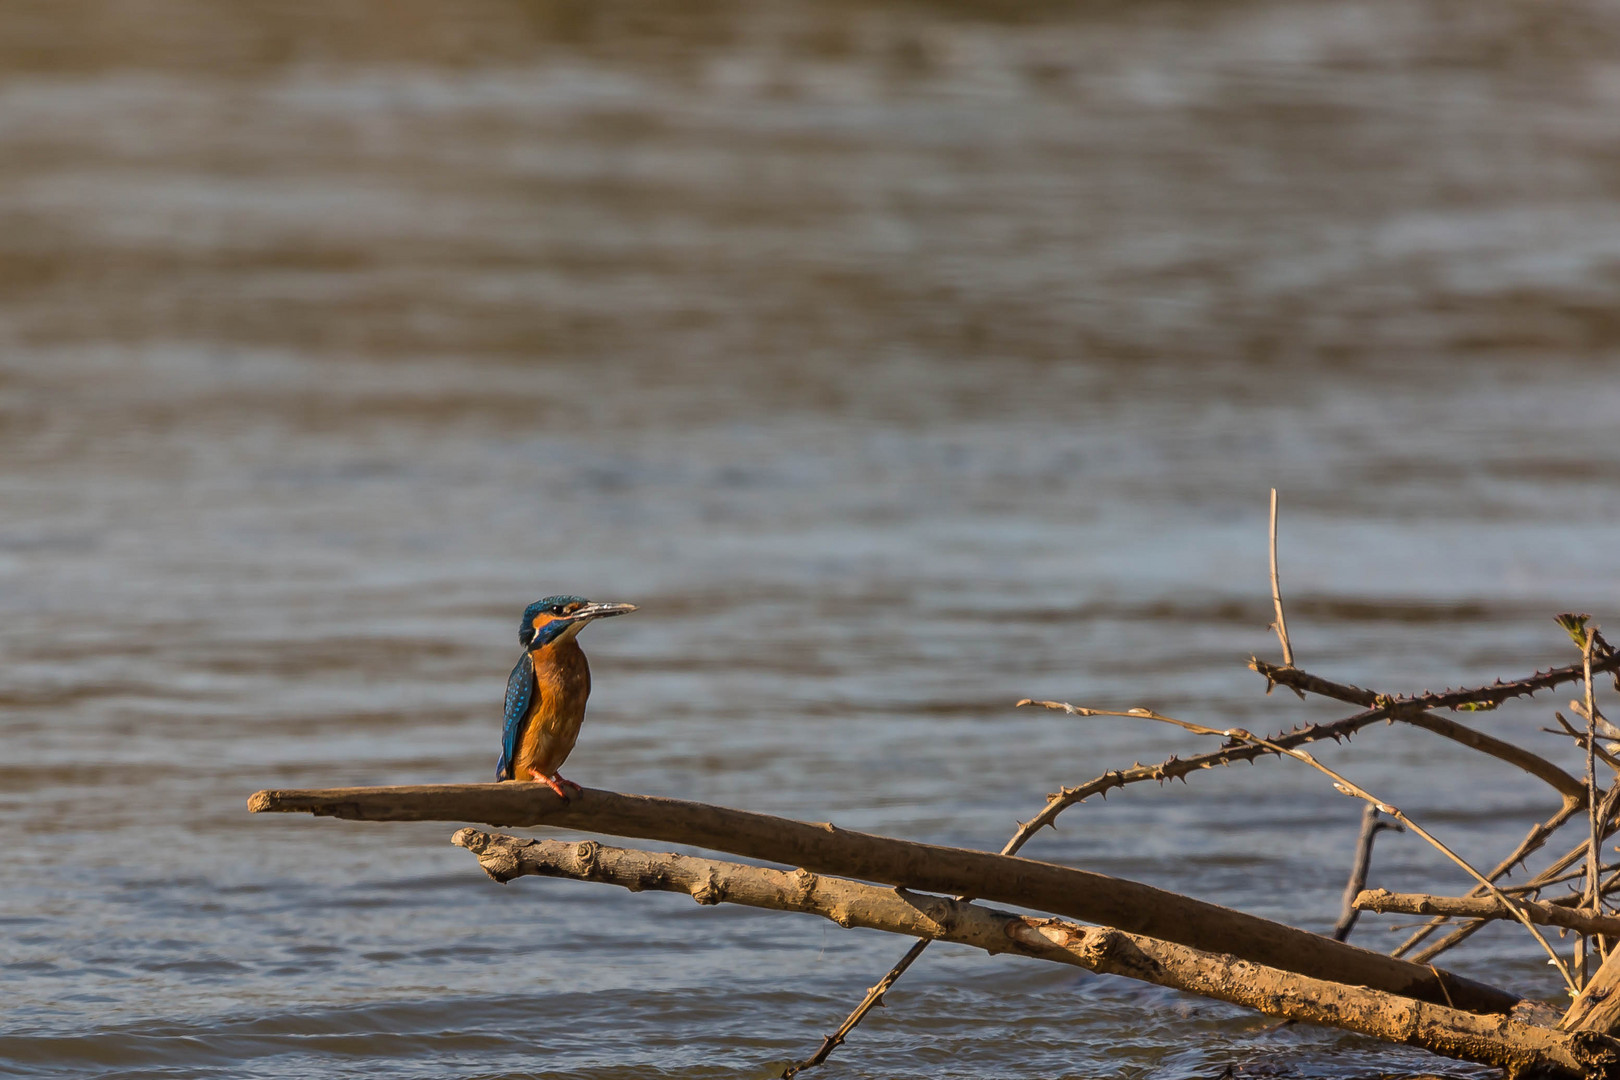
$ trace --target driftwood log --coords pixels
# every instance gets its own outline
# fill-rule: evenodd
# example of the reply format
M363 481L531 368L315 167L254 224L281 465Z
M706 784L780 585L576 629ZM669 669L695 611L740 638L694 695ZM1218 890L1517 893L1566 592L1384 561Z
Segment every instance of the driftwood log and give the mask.
M1572 1032L1583 1031L1613 1033L1620 1027L1620 946L1611 951L1559 1023L1560 1030Z
M258 792L248 800L251 812L301 812L363 820L459 821L501 826L550 826L694 846L907 889L971 896L1076 918L1329 981L1365 987L1476 1012L1506 1013L1520 1000L1515 994L1435 968L1416 965L1276 922L1128 880L1024 858L900 840L701 803L588 789L567 803L539 783L498 783Z
M1598 1034L1558 1032L1500 1016L1488 1017L1360 987L1343 985L1107 927L1089 927L1058 919L1023 916L945 897L878 887L801 870L782 871L696 857L608 847L589 841L576 843L493 835L469 828L456 832L453 842L475 853L487 874L502 883L527 874L608 883L636 891L649 889L690 894L699 904L727 903L819 915L846 927L862 927L1063 963L1194 993L1285 1018L1327 1025L1507 1070L1511 1074L1603 1075L1620 1068L1620 1044Z

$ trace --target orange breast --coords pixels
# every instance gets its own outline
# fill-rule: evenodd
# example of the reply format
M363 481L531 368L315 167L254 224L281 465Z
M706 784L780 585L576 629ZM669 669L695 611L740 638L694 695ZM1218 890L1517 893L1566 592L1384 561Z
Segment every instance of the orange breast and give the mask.
M515 779L528 780L531 767L548 776L554 776L574 747L584 716L590 689L590 674L585 654L571 637L532 653L538 689L517 752L513 775Z

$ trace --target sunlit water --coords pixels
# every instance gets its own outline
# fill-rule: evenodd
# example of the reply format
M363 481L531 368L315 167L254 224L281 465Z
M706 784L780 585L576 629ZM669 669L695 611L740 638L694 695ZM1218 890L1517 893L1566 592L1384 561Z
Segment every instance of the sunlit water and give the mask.
M813 1048L907 943L814 920L565 882L490 883L443 824L377 825L245 814L253 789L488 779L521 606L554 590L638 603L642 611L586 632L597 688L568 775L588 785L693 798L935 842L994 848L1058 786L1202 745L1175 730L1012 708L1028 695L1274 730L1351 711L1274 693L1243 666L1251 651L1273 657L1265 548L1267 488L1282 489L1284 587L1302 665L1383 690L1463 684L1575 659L1552 614L1587 609L1620 628L1615 522L1620 508L1620 67L1614 11L1431 4L1147 5L1120 12L996 23L967 8L706 11L693 25L605 25L547 45L551 24L478 23L494 58L471 64L432 16L393 47L327 29L286 47L270 14L219 17L217 56L133 22L59 58L4 14L0 121L0 1070L25 1076L372 1077L762 1077ZM1115 979L938 944L821 1073L835 1077L1356 1076L1450 1066L1428 1057ZM1075 807L1027 853L1143 880L1322 931L1334 921L1360 809L1312 774L1271 761ZM1417 732L1380 728L1323 755L1484 863L1557 804L1531 780ZM1456 969L1552 1000L1557 989L1532 944L1502 929L1447 957ZM1466 881L1411 837L1382 838L1373 884L1460 891ZM1479 721L1578 767L1546 725L1558 695ZM1394 919L1366 918L1355 940L1388 948Z

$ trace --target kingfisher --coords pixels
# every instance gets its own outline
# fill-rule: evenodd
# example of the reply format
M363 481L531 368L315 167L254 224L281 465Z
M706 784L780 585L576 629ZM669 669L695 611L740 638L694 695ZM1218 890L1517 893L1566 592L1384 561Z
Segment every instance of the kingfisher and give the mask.
M570 798L567 788L578 794L583 789L557 773L576 743L591 687L589 665L576 639L580 630L592 620L634 612L637 606L626 603L593 603L579 596L555 595L533 602L524 611L518 633L523 652L509 677L505 702L505 723L496 771L497 781L532 780L544 783L566 802Z

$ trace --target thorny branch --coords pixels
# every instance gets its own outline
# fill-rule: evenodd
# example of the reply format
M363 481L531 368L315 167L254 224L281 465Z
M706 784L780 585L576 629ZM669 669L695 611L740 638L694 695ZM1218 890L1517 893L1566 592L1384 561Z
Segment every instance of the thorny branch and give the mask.
M1240 728L1216 729L1171 717L1143 708L1136 708L1123 712L1088 709L1058 702L1040 702L1046 706L1085 716L1106 715L1136 717L1171 724L1197 734L1223 737L1262 745L1300 761L1328 776L1341 793L1364 800L1385 814L1396 819L1470 875L1519 920L1548 954L1573 993L1578 993L1579 989L1562 959L1536 927L1518 901L1512 900L1462 857L1396 807L1378 798L1336 771L1322 764L1307 752L1272 743Z
M1252 657L1249 666L1267 679L1268 686L1279 685L1369 706L1386 704L1391 712L1408 709L1424 710L1443 709L1470 711L1488 711L1514 698L1529 696L1541 690L1584 679L1584 666L1580 664L1552 668L1525 678L1506 682L1499 680L1487 686L1431 692L1427 691L1414 695L1385 695L1357 687L1347 688L1359 696L1343 699L1338 692L1343 686L1288 666L1275 666ZM1593 674L1620 672L1620 652L1594 650Z
M1586 785L1547 759L1506 741L1484 733L1448 718L1435 715L1426 707L1350 685L1338 683L1295 669L1276 668L1251 656L1250 667L1273 682L1362 707L1390 706L1389 718L1413 724L1513 765L1544 781L1566 799L1585 805Z

